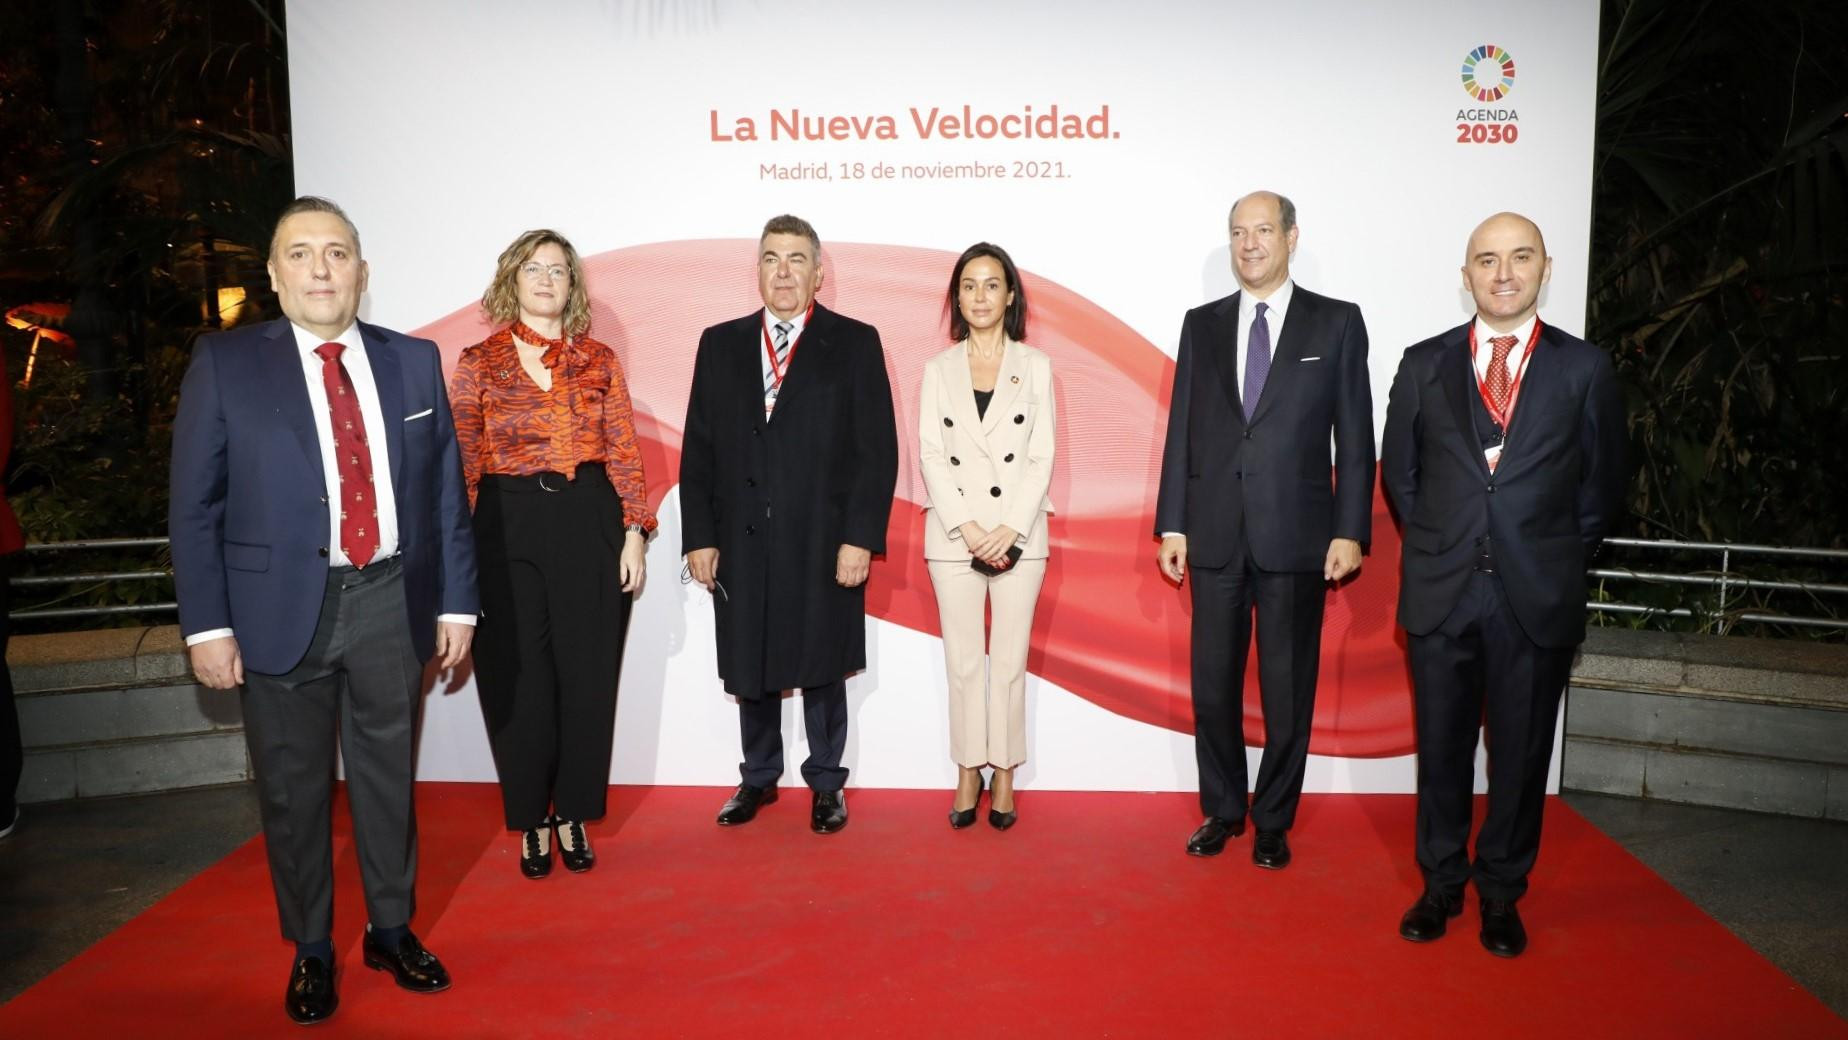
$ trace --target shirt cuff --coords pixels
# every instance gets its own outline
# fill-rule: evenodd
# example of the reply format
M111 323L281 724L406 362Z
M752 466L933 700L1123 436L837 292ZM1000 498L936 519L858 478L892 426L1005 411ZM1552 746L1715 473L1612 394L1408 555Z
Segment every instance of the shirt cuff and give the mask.
M477 615L469 614L440 614L437 619L440 622L447 622L461 624L473 627L477 625Z
M1165 531L1161 533L1161 538L1178 537L1184 537L1183 532L1177 532Z
M221 628L204 631L185 637L185 645L189 648L204 642L233 636L234 632L233 628Z

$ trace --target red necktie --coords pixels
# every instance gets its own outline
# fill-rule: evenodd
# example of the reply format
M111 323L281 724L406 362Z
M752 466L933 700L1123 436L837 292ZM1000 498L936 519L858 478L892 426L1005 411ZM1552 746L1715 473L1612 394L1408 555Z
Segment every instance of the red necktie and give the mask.
M329 342L314 349L323 360L322 373L332 421L332 428L340 485L340 548L356 568L371 562L379 542L372 464L362 415L352 381L340 358L345 345Z
M1514 335L1491 337L1492 353L1485 381L1493 406L1501 422L1506 422L1511 386L1507 363L1511 351L1517 340Z

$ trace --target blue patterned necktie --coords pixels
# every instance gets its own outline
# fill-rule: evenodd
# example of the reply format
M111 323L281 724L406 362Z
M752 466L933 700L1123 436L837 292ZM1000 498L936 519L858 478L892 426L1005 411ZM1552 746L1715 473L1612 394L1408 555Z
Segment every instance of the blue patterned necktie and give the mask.
M1271 336L1266 316L1267 304L1259 301L1256 305L1256 313L1249 332L1242 401L1245 415L1248 422L1255 412L1264 389L1271 366Z

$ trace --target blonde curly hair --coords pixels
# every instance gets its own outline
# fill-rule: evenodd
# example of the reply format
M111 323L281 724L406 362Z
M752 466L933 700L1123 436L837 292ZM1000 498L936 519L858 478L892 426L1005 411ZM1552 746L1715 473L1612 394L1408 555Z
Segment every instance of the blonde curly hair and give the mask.
M570 242L557 232L549 229L536 229L523 232L499 255L496 272L481 299L481 311L492 324L505 325L515 321L520 315L517 288L520 268L545 244L557 245L566 256L570 285L561 323L567 335L578 336L588 331L592 316L579 255Z

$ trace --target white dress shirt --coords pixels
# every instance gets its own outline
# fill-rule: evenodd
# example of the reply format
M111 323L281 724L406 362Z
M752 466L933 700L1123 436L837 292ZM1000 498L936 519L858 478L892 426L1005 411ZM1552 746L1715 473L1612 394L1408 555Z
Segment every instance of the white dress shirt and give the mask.
M305 379L322 459L328 509L328 562L330 567L353 565L341 546L338 505L340 480L330 411L323 373L324 360L314 351L325 342L338 342L345 348L339 358L352 382L366 432L366 440L371 458L379 543L372 561L383 561L398 553L398 525L387 443L383 432L386 428L377 388L357 323L351 324L335 340L324 340L293 322L291 327ZM203 631L185 638L187 646L235 634L229 628ZM437 620L474 625L475 615L444 615Z

